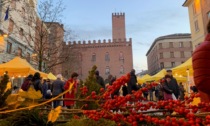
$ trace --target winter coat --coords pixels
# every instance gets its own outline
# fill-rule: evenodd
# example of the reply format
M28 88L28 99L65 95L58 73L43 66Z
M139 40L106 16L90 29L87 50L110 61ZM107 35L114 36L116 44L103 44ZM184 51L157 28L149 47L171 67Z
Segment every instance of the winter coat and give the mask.
M137 91L138 89L137 84L136 86L137 80L137 79L136 75L132 72L130 74L130 79L128 83L128 93L131 94L132 92L132 90Z
M48 87L46 81L44 84L43 82L42 89L43 98L45 98L47 93L48 88L47 90Z
M56 96L63 92L64 90L64 82L59 79L55 80L52 84L51 89L52 92L52 96Z
M34 86L34 88L37 92L39 89L42 93L42 89L41 80L40 79L36 79L36 80L32 82Z
M68 92L65 94L65 98L75 98L75 94L77 89L77 82L71 78L71 79L68 80L65 84L64 89L67 90L69 89L71 84L73 84L72 90ZM74 105L75 101L64 101L65 106L70 106Z
M178 100L178 98L180 94L179 85L178 87L177 80L176 79L172 77L170 82L169 83L168 88L169 86L170 91L171 89L172 91L176 97Z
M173 100L172 96L173 90L172 90L169 88L170 82L168 83L169 82L165 82L163 85L164 96L164 100Z
M101 76L97 76L96 78L96 82L100 85L103 86L101 87L105 89L105 85L104 80Z

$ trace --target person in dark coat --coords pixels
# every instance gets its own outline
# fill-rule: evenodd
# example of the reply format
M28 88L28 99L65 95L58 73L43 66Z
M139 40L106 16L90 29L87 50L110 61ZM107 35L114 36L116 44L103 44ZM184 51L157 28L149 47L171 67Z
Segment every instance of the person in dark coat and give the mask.
M57 96L64 91L64 82L61 80L62 76L60 73L58 76L57 74L57 80L55 80L52 84L51 89L52 93L52 97L56 97ZM53 100L53 107L55 108L60 105L60 101L55 100L54 102Z
M123 95L124 96L126 96L128 94L128 90L126 85L123 85L122 89Z
M31 83L32 85L32 81L33 75L30 74L26 79L25 77L25 79L22 85L21 84L21 89L24 91L28 91L28 88L29 90Z
M45 78L43 81L42 88L43 99L44 97L45 99L47 92L47 87L48 89L47 83Z
M39 89L42 93L42 89L41 80L40 73L38 72L36 72L33 77L32 80L33 85L35 90L38 91Z
M185 92L186 92L182 83L179 83L180 94L180 98L178 99L183 100L184 100Z
M165 81L163 85L164 96L164 100L173 100L172 96L173 90L172 90L169 88L172 80L170 75L165 75Z
M168 74L171 78L170 84L169 85L169 89L172 90L172 91L177 99L179 98L180 92L179 87L177 81L173 76L172 74L172 70L167 70L167 76Z
M132 92L132 90L137 91L138 90L137 83L137 78L135 74L135 70L133 68L130 73L130 79L128 83L128 93L131 94Z
M100 86L101 84L101 87L105 89L105 85L104 80L99 74L99 71L96 71L95 73L96 81Z

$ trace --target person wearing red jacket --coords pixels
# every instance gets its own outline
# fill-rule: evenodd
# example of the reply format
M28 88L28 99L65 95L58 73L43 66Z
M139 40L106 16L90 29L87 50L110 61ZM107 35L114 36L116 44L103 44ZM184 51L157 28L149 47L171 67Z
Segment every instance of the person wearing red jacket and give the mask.
M77 91L77 87L78 83L77 80L78 74L74 72L75 73L72 73L71 77L65 84L64 89L67 90L71 88L71 90L65 94L65 98L70 98L74 99L75 97L75 95ZM68 101L64 101L64 105L68 108L70 109L71 108L74 106L75 101L70 101L66 100Z
M192 59L194 74L194 79L195 85L199 92L201 96L201 101L204 102L210 102L210 85L209 87L210 79L210 71L209 73L210 67L210 56L209 58L210 50L210 22L209 20L207 27L207 31L208 33L205 38L204 42L203 42L198 46L197 47L193 53Z

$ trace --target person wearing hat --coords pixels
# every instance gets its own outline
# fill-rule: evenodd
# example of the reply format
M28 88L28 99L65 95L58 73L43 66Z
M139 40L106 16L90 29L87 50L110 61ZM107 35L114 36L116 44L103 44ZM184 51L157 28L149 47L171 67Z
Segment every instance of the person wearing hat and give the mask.
M169 85L169 89L171 89L172 90L174 94L177 99L179 98L180 92L179 87L177 81L173 76L172 74L172 70L167 70L167 76L168 74L171 78L170 84Z

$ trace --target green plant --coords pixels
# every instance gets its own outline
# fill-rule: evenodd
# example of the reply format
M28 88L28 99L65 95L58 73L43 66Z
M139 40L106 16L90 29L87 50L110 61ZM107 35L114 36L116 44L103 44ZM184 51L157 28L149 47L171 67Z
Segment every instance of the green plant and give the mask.
M115 122L110 120L103 119L97 120L99 121L93 121L95 120L88 119L84 117L80 119L72 119L68 122L64 124L56 125L59 126L117 126Z
M86 97L91 95L92 91L95 91L97 95L98 94L100 93L100 88L102 88L96 81L96 79L94 75L95 75L95 72L97 68L98 67L94 65L91 70L90 72L89 70L89 74L88 79L87 77L83 84L80 84L80 85L79 89L85 86L88 88L87 94L86 95L82 95L81 91L79 90L78 94L77 92L77 97L78 99L82 99L86 98ZM76 105L79 109L80 108L85 104L88 104L88 106L84 108L87 109L97 109L99 106L94 102L77 102Z
M11 93L11 89L6 91L5 93L5 89L7 88L7 84L9 81L9 77L7 72L5 72L5 75L4 73L3 77L0 82L0 108L5 106L5 101L7 98Z
M31 109L33 110L28 110L17 112L15 112L12 116L7 119L10 123L10 126L50 126L53 124L47 124L47 115L43 113L43 111L36 109Z

